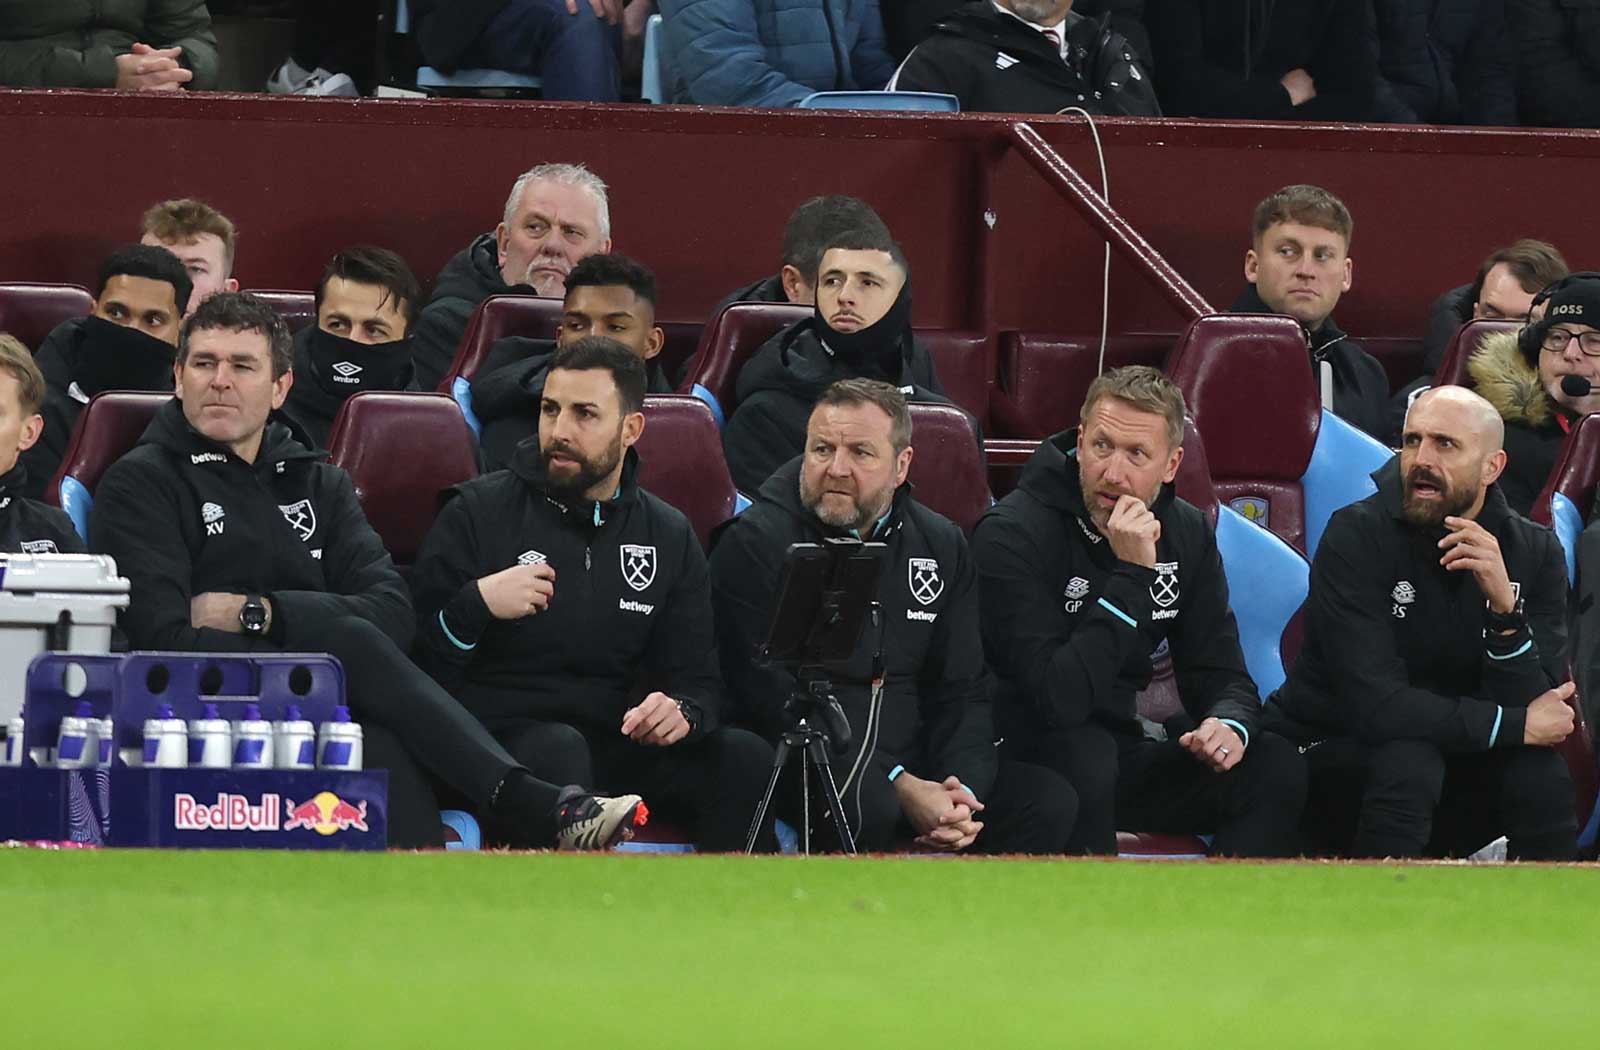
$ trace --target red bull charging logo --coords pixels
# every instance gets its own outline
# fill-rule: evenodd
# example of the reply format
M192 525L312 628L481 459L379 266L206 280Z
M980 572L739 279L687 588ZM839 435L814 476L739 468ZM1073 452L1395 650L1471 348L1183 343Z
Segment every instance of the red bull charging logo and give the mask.
M282 828L283 832L303 828L313 830L325 836L352 828L362 832L368 831L366 800L352 805L330 791L322 791L307 801L297 804L287 798L284 802L285 819Z

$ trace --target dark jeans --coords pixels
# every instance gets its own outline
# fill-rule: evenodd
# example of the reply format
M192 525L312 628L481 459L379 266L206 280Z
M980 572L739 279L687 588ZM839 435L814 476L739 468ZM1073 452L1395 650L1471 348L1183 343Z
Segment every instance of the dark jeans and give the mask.
M978 800L985 806L980 816L983 827L968 852L980 854L1063 854L1078 814L1078 799L1070 784L1049 769L1022 762L1000 761L993 787ZM892 766L879 760L869 765L860 784L845 790L842 800L859 852L886 852L894 849L899 838L912 839L916 833L903 818L897 792L887 776ZM825 851L840 849L834 825L824 815L821 793L813 787L811 809L813 848ZM780 805L782 817L799 831L801 824L798 760L792 759L783 776L783 795ZM834 769L835 780L841 785L848 770Z
M291 40L290 55L298 65L309 71L322 67L334 73L345 72L364 87L370 86L373 62L378 44L378 0L299 0Z
M569 14L564 0L511 0L461 58L462 68L487 68L541 76L544 99L611 102L621 98L618 56L620 29L595 16L586 0L579 0L577 15Z
M1079 816L1068 846L1069 853L1115 854L1117 829L1176 834L1213 834L1213 855L1244 857L1280 857L1300 854L1298 827L1306 796L1307 773L1299 751L1285 739L1257 728L1241 761L1228 773L1218 774L1174 741L1160 742L1114 733L1098 725L1088 724L1071 729L1045 732L1017 749L1019 754L1056 770L1074 786L1079 798Z
M1578 856L1573 784L1564 760L1552 749L1533 747L1502 748L1479 754L1444 754L1434 745L1419 741L1394 741L1371 747L1351 739L1334 739L1314 745L1305 752L1312 782L1305 820L1309 840L1327 852L1363 857L1465 856L1504 834L1508 839L1508 858L1531 860L1571 860Z
M497 734L513 757L540 777L562 783L591 784L596 791L609 794L636 793L643 797L652 814L688 825L698 848L709 853L743 850L751 820L771 767L772 749L762 738L745 730L723 727L695 740L664 747L639 744L621 735L582 731L563 722L529 721L497 729ZM775 852L776 844L769 821L757 848Z
M460 703L411 662L389 637L366 620L351 616L334 619L324 630L324 650L339 659L345 671L348 701L353 717L363 725L365 766L389 770L389 844L401 848L442 847L438 798L423 770L484 811L502 780L521 766ZM549 824L527 830L544 839L554 835L553 811L560 788L540 783L535 790L548 793Z

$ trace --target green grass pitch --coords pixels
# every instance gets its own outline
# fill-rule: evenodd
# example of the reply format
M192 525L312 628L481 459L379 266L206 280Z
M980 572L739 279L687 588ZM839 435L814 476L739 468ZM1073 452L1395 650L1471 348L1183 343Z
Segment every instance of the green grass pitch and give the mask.
M1600 1041L1599 872L1593 868L976 860L747 858L466 854L405 855L0 850L0 980L9 1014L0 1043L13 1047L566 1047L1098 1047L1583 1047Z

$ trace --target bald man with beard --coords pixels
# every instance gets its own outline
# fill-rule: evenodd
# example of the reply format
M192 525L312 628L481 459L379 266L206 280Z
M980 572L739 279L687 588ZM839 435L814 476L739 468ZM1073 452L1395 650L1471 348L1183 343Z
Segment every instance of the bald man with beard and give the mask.
M1439 387L1420 395L1406 416L1400 455L1373 475L1379 491L1333 515L1313 560L1304 646L1283 687L1268 700L1264 725L1302 746L1312 778L1304 826L1314 848L1360 857L1463 856L1505 834L1512 859L1564 860L1577 858L1574 789L1564 761L1553 750L1575 727L1566 675L1566 572L1556 535L1510 510L1497 482L1506 464L1501 417L1485 399L1461 387Z

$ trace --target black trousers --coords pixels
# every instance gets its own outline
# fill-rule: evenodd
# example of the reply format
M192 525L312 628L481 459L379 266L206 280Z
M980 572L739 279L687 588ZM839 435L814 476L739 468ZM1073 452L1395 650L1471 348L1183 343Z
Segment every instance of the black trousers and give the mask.
M339 659L345 671L348 701L353 717L363 725L365 766L389 771L389 844L399 848L443 847L437 792L424 771L484 811L497 788L512 771L526 771L471 713L410 660L386 634L365 620L353 616L337 618L325 627L323 649ZM553 784L534 784L535 791L547 794L551 821L528 831L544 839L554 835L553 812L560 789Z
M543 778L562 783L589 784L606 794L640 793L653 815L688 825L697 848L710 853L743 850L751 820L770 769L773 749L759 735L725 726L694 740L667 747L640 744L618 733L585 732L565 723L533 720L496 727L496 733L514 759ZM757 845L766 852L777 850L770 819Z
M1027 762L1000 761L994 785L978 800L985 806L979 818L984 826L967 852L981 854L1026 854L1047 855L1064 853L1078 814L1078 799L1070 783L1053 771ZM876 758L842 796L845 814L860 852L885 852L893 850L900 839L912 839L916 833L903 818L896 789L887 777L892 765ZM842 849L834 824L823 816L822 797L814 784L810 808L814 850L827 851ZM802 824L800 780L796 758L785 771L779 809L785 820L799 830ZM834 776L842 790L849 770L835 769Z
M1351 739L1334 739L1311 746L1306 752L1311 787L1305 822L1309 841L1326 852L1359 857L1466 856L1504 834L1510 859L1569 860L1578 856L1573 784L1565 762L1552 749L1535 747L1502 748L1479 754L1445 754L1427 741L1396 741L1370 747Z
M1298 828L1307 792L1306 766L1297 749L1283 738L1257 728L1241 761L1226 774L1216 773L1174 741L1159 742L1111 732L1099 725L1090 724L1041 734L1017 749L1019 754L1054 769L1071 783L1079 797L1079 816L1068 846L1069 853L1115 854L1117 829L1176 834L1213 834L1213 855L1243 857L1289 857L1301 853Z

